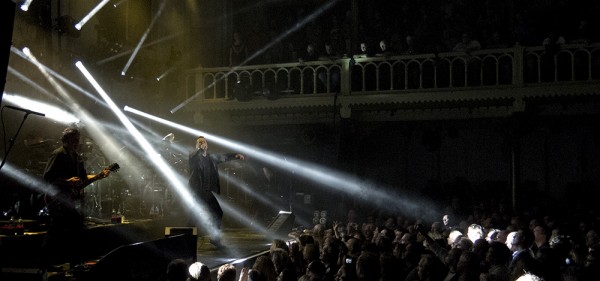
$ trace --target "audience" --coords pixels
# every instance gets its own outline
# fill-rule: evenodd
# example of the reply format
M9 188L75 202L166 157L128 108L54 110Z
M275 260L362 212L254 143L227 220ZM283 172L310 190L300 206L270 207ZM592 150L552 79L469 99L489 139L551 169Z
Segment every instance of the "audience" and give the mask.
M204 264L200 262L196 262L189 266L189 276L188 280L191 281L211 281L211 277L209 268Z
M316 232L314 227L295 234L297 242L289 245L280 240L274 240L269 255L257 258L248 280L280 280L284 281L313 280L340 280L353 281L366 280L385 281L389 280L418 281L424 280L435 281L471 280L489 281L542 280L548 281L571 280L597 280L600 238L595 227L599 222L597 216L586 216L584 220L577 214L566 213L561 217L539 210L514 213L484 204L473 203L466 205L467 200L452 197L451 204L462 202L463 206L446 207L445 215L439 215L440 220L380 213L369 214L352 212L347 225L339 222L333 218L332 223L319 226L326 229ZM450 227L452 218L458 217L452 212L461 211L461 227ZM426 224L432 226L428 229L422 226Z
M174 259L168 264L167 271L167 280L170 281L186 281L188 277L188 266L184 260L182 259Z
M236 270L234 265L230 264L225 264L221 266L220 266L217 273L217 280L220 281L235 281L236 277Z

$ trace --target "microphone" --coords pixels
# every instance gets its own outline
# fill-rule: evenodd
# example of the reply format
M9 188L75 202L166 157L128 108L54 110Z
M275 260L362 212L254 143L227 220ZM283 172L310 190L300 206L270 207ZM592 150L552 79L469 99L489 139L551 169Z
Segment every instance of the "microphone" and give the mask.
M45 114L43 113L38 112L30 110L17 107L8 105L6 105L3 107L9 108L15 110L24 112L28 114L33 114L41 116L45 116Z

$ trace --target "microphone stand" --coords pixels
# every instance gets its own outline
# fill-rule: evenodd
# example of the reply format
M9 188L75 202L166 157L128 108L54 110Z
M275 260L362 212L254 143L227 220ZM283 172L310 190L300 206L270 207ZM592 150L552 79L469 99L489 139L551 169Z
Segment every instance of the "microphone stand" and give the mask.
M31 112L27 112L24 116L17 131L12 139L9 139L9 146L2 161L0 165L0 171L5 164L5 163L17 137L26 119Z

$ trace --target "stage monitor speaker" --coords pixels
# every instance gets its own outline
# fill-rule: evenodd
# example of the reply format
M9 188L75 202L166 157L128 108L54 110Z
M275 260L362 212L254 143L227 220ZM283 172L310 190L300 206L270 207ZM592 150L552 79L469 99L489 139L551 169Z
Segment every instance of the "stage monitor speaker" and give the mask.
M186 234L180 234L147 242L143 242L131 244L119 247L110 252L99 260L87 272L83 272L80 280L88 281L125 280L142 280L153 281L166 280L166 272L168 264L175 259L182 259L190 263L195 262L197 257L197 236Z
M294 225L295 219L295 215L291 212L284 211L280 211L275 219L271 223L267 228L270 233L276 236L281 237L286 237L291 232Z
M190 235L197 236L197 228L195 227L165 227L165 237L168 237L182 234L186 234Z

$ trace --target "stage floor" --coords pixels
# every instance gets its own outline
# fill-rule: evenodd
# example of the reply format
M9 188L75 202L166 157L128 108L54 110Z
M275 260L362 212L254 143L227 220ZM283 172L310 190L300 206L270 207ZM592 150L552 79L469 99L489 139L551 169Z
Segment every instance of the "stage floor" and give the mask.
M209 243L209 236L199 236L197 247L197 261L204 263L212 270L216 270L220 266L226 263L231 263L238 262L237 267L245 265L252 267L252 264L243 263L245 260L253 262L253 257L269 250L272 239L267 238L264 234L260 234L255 231L244 228L227 228L223 230L222 244L226 247L218 248Z
M228 263L233 263L239 273L244 266L252 267L256 257L262 254L267 253L274 238L273 233L262 233L251 227L232 226L222 229L222 244L226 247L218 248L209 243L209 236L199 230L195 246L196 260L207 265L211 271L214 280L216 280L216 272L221 265ZM89 240L84 247L92 260L101 260L112 251L123 246L150 243L161 240L166 237L165 233L166 227L178 227L171 224L173 220L162 218L155 219L132 220L122 224L106 224L99 222L89 228L88 232ZM37 256L41 249L44 232L15 236L0 236L1 240L0 247L3 253L0 264L4 270L35 269ZM166 266L162 264L153 269L159 274L166 273ZM186 248L181 252L194 253L193 249ZM190 263L194 261L187 259Z

